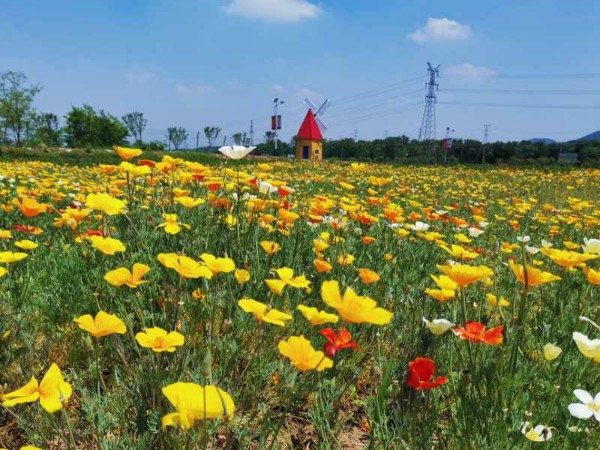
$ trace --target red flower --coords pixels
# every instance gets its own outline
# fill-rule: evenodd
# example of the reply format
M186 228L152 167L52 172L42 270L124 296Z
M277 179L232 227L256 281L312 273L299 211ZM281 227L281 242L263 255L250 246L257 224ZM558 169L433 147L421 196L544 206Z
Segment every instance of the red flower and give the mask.
M205 185L211 192L215 192L221 187L221 183L217 182L207 182L209 183L205 183Z
M343 328L342 327L336 335L335 331L330 328L326 328L319 331L320 334L325 337L327 341L324 345L324 353L331 358L335 357L336 352L342 349L349 348L359 351L356 341L351 340L352 336L350 332Z
M281 186L283 187L278 188L278 193L281 197L285 197L291 194L294 190L286 186Z
M259 179L256 177L255 177L250 180L249 181L250 185L251 185L256 189L258 189L259 185Z
M104 233L100 230L88 229L85 233L86 236L104 236Z
M26 233L35 234L39 234L41 231L41 229L37 227L33 226L25 225L12 225L14 226L10 227L19 232Z
M203 175L196 174L195 176L194 174L192 178L197 181L201 181L204 180L205 176Z
M435 362L431 359L424 357L418 357L409 363L409 375L407 380L407 384L417 390L428 390L443 384L447 383L448 379L446 376L439 376L433 380L433 376L435 371Z
M498 345L503 342L504 334L503 336L504 326L500 326L486 330L486 326L476 321L470 321L465 324L465 328L454 327L452 331L462 339L477 343L485 343L491 345Z
M138 163L141 166L147 166L151 168L153 168L154 167L156 163L154 161L142 159L143 160L139 160Z

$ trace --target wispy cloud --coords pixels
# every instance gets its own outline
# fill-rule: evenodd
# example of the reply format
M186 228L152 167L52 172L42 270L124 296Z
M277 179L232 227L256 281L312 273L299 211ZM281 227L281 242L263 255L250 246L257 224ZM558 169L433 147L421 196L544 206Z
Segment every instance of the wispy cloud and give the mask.
M200 84L188 84L180 82L176 82L175 89L178 94L195 95L202 95L211 93L215 92L215 88L211 86Z
M409 34L408 38L416 42L422 43L435 42L446 42L467 40L471 34L471 27L468 25L459 23L459 22L445 18L433 18L429 17L425 25L414 32Z
M148 81L154 78L155 78L155 74L151 72L145 71L141 71L137 72L130 72L126 74L126 77L129 81L141 83Z
M454 76L471 80L478 80L489 79L495 77L496 73L495 71L489 68L481 66L476 66L467 62L462 64L450 66L445 69L443 73L447 75Z
M283 85L279 84L273 84L272 87L272 89L276 92L280 93L284 91L285 89Z
M323 11L321 7L307 0L232 0L224 9L227 14L240 16L248 18L272 22L296 22L307 19L313 19L321 15Z

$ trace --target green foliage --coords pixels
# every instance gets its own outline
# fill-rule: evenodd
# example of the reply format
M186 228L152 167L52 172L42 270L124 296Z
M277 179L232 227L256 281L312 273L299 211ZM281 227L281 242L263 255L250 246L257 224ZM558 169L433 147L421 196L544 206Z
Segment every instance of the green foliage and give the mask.
M34 85L26 85L28 79L25 73L9 71L0 74L0 128L8 131L12 135L12 139L16 146L21 145L24 133L34 113L33 102L41 87ZM0 137L4 134L4 139L10 138L6 133L0 133Z
M169 145L169 151L171 148L171 143L176 151L178 150L186 140L188 138L188 134L185 128L179 127L168 127L166 138L167 137Z
M142 134L147 124L147 121L144 116L143 112L130 112L122 117L123 122L136 142L142 142Z
M206 126L203 130L208 141L208 144L209 148L215 147L214 146L216 141L221 131L222 131L221 128L213 126Z
M82 107L73 107L71 111L66 115L65 138L66 142L69 147L87 148L100 147L109 147L115 145L121 145L125 143L125 139L128 134L127 128L114 116L102 110L97 111L91 106L85 105Z

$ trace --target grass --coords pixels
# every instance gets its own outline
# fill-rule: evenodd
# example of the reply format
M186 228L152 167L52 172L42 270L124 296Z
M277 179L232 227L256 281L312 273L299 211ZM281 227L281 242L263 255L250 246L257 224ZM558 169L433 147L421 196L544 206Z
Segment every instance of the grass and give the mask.
M580 387L595 394L600 384L599 365L581 355L571 336L575 330L597 339L599 331L579 319L580 315L599 322L598 286L590 284L580 267L565 270L544 255L525 252L516 237L530 235L530 245L540 248L544 239L559 249L600 235L599 170L476 169L461 167L395 167L389 165L297 162L239 163L193 154L172 154L201 164L178 161L174 170L154 168L152 175L127 178L122 170L109 174L95 164L119 164L115 154L75 152L58 156L49 151L46 162L19 160L2 150L0 190L0 230L10 230L12 238L0 239L0 251L19 251L14 242L25 238L39 243L23 261L3 265L9 272L0 279L0 393L12 392L34 376L40 380L52 362L57 363L74 392L60 413L49 414L36 403L0 409L0 447L15 448L30 442L44 448L95 447L104 449L191 448L263 449L528 448L539 444L554 448L594 448L600 437L598 421L572 418L566 406L577 401L571 391ZM174 410L160 389L178 381L217 385L233 398L237 410L231 420L200 420L192 430L162 429L161 418ZM370 298L395 315L388 325L342 323L313 326L295 309L300 303L335 313L321 298L321 285L329 279ZM485 265L495 272L492 278L469 285L452 300L441 303L424 292L436 286L429 275L441 275L436 266L451 258L439 245L458 244L457 233L472 240L463 247L480 254L470 265ZM327 326L348 328L361 351L339 350L331 370L299 372L278 350L278 342L302 334L320 351L325 340L317 331ZM161 265L156 255L173 251L199 260L202 253L233 259L237 268L250 271L251 280L240 285L233 273L221 273L211 278L186 279ZM422 317L447 319L462 327L468 319L506 328L501 345L478 344L459 339L451 331L434 337L423 324ZM85 208L88 194L100 191L128 202L126 213L110 216L95 210L74 228L52 224L69 207ZM125 322L128 331L97 340L73 323L74 318L103 310L116 315ZM185 344L172 353L155 353L136 344L135 334L152 325L185 335ZM406 385L409 362L421 356L435 360L437 374L449 377L447 383L423 392ZM530 264L560 276L561 280L528 289L526 295L507 264L510 258L521 263L524 255ZM285 327L257 321L236 304L246 296L293 315ZM103 280L107 271L144 263L151 267L139 288L116 287ZM271 291L263 280L277 278L272 270L286 266L311 281L311 291L287 286L281 296ZM109 257L95 249L84 235L87 230L104 230L127 245L126 251ZM534 445L520 432L523 421L551 426L552 440ZM51 206L47 212L27 219L12 200L26 195ZM164 213L173 213L190 228L171 236L158 226ZM288 197L256 191L259 179L296 190ZM358 277L358 267L377 271L381 281L367 285ZM547 362L541 349L550 342L564 350L556 360ZM173 201L183 194L207 202L189 209ZM281 244L281 251L269 256L258 244L266 240ZM333 270L320 274L313 265L316 257L330 261ZM485 296L490 293L506 299L511 305L492 307ZM279 211L287 207L300 217L286 226ZM18 224L42 228L40 235L26 234L12 228ZM327 240L330 247L316 255L315 239ZM419 220L431 226L419 233L409 228ZM338 264L338 257L355 256L351 265ZM469 235L469 226L485 231L478 238ZM141 158L159 160L162 155L144 154ZM367 235L376 239L368 246L361 239ZM598 271L599 259L586 262Z

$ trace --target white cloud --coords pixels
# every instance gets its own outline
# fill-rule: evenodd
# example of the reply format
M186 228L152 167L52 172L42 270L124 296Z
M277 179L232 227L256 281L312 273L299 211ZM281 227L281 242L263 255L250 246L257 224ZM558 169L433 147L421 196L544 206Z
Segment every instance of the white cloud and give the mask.
M273 22L297 22L306 19L313 19L319 16L323 11L321 7L314 4L307 0L231 0L231 3L224 8L226 13L232 15L237 15L252 19L256 19Z
M215 88L207 85L197 84L186 84L181 82L177 82L175 86L176 92L180 94L194 94L199 95L208 94L214 92Z
M276 92L280 93L284 91L286 89L280 84L273 84L272 89Z
M471 32L471 27L468 25L462 24L456 21L445 18L436 19L430 17L427 21L426 25L409 34L408 38L419 43L434 42L440 42L459 41L469 39Z
M476 66L467 62L462 64L450 66L443 71L443 74L454 76L471 80L480 80L492 78L496 75L495 71L489 68L481 66Z
M126 76L129 81L138 82L145 82L155 77L155 74L151 72L141 71L139 72L130 72L126 74Z

